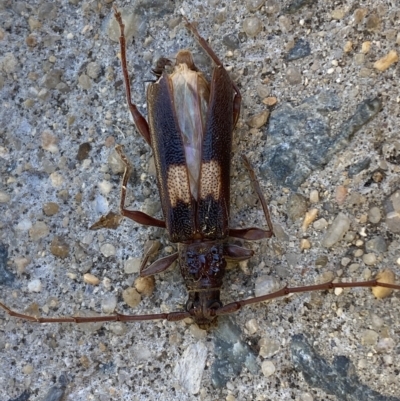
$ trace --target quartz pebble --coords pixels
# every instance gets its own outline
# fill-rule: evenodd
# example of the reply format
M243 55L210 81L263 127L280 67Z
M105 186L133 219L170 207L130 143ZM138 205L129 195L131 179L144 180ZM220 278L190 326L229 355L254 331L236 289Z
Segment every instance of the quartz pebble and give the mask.
M28 284L28 291L31 292L40 292L42 289L42 284L40 280L38 279L33 279L35 280L31 280Z
M88 273L87 273L83 275L83 279L85 283L92 285L98 285L100 282L99 278L98 278L92 274Z
M373 330L368 329L363 331L361 335L361 344L367 346L371 346L376 344L379 336L377 332Z
M116 249L114 245L107 243L105 244L103 244L100 248L100 252L106 257L110 257L115 255L116 253Z
M244 20L243 25L243 29L246 34L251 37L254 37L259 34L262 30L262 24L259 18L257 17L249 17Z
M134 274L139 272L141 263L141 259L139 258L135 258L129 257L124 263L124 272L127 274Z
M316 218L318 214L318 209L314 208L306 212L303 222L302 229L304 231L306 231L308 227Z
M117 303L117 298L114 294L110 294L104 297L103 298L101 304L101 308L104 313L109 314L113 313L116 307Z
M343 213L339 213L328 230L321 244L328 249L341 240L350 227L350 219Z
M33 241L37 241L45 237L49 234L49 229L47 225L43 222L38 221L29 230L29 234L32 240Z
M364 254L362 258L364 263L369 266L375 265L377 261L376 255L373 253L366 253L368 254Z
M372 207L368 212L368 219L370 223L376 224L380 222L382 215L381 217L381 212L379 208L377 207Z
M273 375L275 373L276 369L274 363L271 361L263 361L261 367L263 373L265 377L269 377Z

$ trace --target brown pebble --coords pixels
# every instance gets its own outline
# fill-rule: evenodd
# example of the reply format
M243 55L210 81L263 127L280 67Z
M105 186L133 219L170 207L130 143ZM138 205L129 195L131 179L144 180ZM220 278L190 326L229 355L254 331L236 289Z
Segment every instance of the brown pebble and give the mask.
M134 285L137 291L141 294L146 296L150 296L154 291L155 285L155 280L153 276L148 276L150 277L139 277L135 280Z
M25 41L27 45L27 46L32 47L33 47L37 46L37 42L38 44L36 37L34 35L30 35L26 37Z
M316 218L318 214L318 209L314 208L306 212L303 222L302 229L304 231L306 231L308 227Z
M52 240L51 246L50 244L50 250L53 255L57 257L64 258L68 257L69 253L69 245L63 237L57 236Z
M342 185L341 185L336 188L335 198L338 205L342 205L345 201L348 193L348 191L346 187Z
M91 149L91 147L90 143L86 142L84 143L82 143L79 147L78 152L76 157L78 161L82 161L88 158L89 153Z
M79 360L80 360L81 365L85 368L89 368L90 364L90 360L89 359L86 355L82 355Z
M91 285L98 285L100 282L100 280L95 276L89 273L85 273L83 277L84 282Z
M122 294L123 299L126 304L131 307L135 307L139 304L141 300L141 296L135 288L129 288L125 289Z
M277 98L275 97L268 97L262 100L262 101L265 105L270 106L274 106L277 102Z
M247 123L250 127L255 128L259 128L263 126L267 121L270 113L269 112L268 110L265 110L253 116L247 120Z
M353 49L353 45L351 41L347 41L344 46L344 49L343 49L345 53L348 53L352 51Z
M59 206L57 203L53 202L49 202L43 205L43 211L46 216L52 216L59 212Z
M374 68L380 71L384 71L389 68L392 64L396 63L399 60L397 52L395 50L391 50L387 55L378 60L374 63Z
M395 283L395 275L393 271L389 269L385 269L377 274L375 278L380 282L384 283L393 284ZM393 291L393 289L377 286L372 288L372 291L375 297L379 299L385 298L389 296Z
M115 142L115 138L112 136L108 136L105 141L105 146L108 148L112 147L113 145L114 147Z

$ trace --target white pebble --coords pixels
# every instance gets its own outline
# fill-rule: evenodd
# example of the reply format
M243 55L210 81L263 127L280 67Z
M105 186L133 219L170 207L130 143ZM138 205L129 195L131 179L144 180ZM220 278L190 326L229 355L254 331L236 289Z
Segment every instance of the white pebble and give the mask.
M113 244L105 243L107 244L103 244L100 248L100 252L106 257L114 256L116 253L116 249Z
M270 361L264 361L261 366L262 371L265 377L269 377L275 373L276 369L274 363Z
M38 279L34 279L28 283L28 291L31 292L40 292L42 289L42 285L40 280Z

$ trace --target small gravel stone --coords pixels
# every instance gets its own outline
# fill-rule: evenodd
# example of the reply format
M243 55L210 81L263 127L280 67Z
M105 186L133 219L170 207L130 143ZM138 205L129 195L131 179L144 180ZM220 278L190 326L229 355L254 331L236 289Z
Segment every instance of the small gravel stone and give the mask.
M86 70L87 74L90 78L95 79L97 79L101 71L101 66L96 62L91 62L87 64Z
M387 338L383 338L378 341L378 342L374 347L375 351L379 353L388 353L392 352L396 345L394 340L392 338L388 337Z
M108 257L115 256L116 252L116 249L114 245L108 243L104 243L100 248L100 252L106 257Z
M251 319L245 323L245 326L250 335L254 335L258 330L258 326L257 321L256 319Z
M380 209L377 207L372 207L368 212L368 219L371 223L375 224L379 223L382 217Z
M124 263L124 272L127 274L134 274L139 272L141 263L141 258L128 258Z
M244 20L243 25L243 29L246 34L251 37L255 37L257 35L261 32L263 27L261 22L259 18L257 17L249 17Z
M60 258L65 258L69 256L69 245L65 239L65 238L57 236L52 241L50 246L50 250L53 255Z
M92 85L90 77L85 74L81 74L79 77L78 82L81 88L85 90L89 90L90 89Z
M184 389L191 394L195 394L199 393L202 378L207 356L207 348L200 340L199 342L189 345L176 365L173 372L175 377L176 377Z
M339 213L328 230L321 244L328 249L341 240L350 227L350 220L344 213Z
M36 222L29 230L29 233L30 237L33 241L37 241L45 237L49 234L49 229L47 225L43 222L38 221L40 222Z
M255 128L260 128L264 125L265 125L268 119L269 115L270 114L268 110L265 110L253 116L247 120L247 123L250 127Z
M376 344L379 336L377 332L374 330L366 329L368 330L364 330L361 335L361 344L367 346L372 346Z
M85 142L85 143L80 144L76 158L78 161L82 161L86 159L87 159L91 149L91 145L89 142Z
M46 216L52 216L58 213L59 211L59 206L57 203L53 202L48 202L43 205L43 211Z
M318 209L314 208L306 212L303 222L302 226L302 230L305 232L309 226L316 218L318 214Z
M265 377L269 377L273 375L275 373L276 369L274 363L271 361L263 361L261 367L263 373Z
M291 66L286 69L285 75L287 82L291 85L296 85L301 83L302 81L302 76L300 71L295 67L294 67Z
M139 293L146 296L150 296L154 291L155 285L155 280L153 276L148 276L150 277L139 277L135 280L134 285L134 286Z
M263 357L264 358L270 358L279 352L280 346L279 342L275 340L268 337L263 337L258 341L258 345L260 348L259 355Z
M394 272L389 269L385 269L377 274L376 278L379 282L393 284L395 283L396 276L395 276ZM372 292L376 298L380 299L388 297L393 291L393 289L382 287L377 286L372 288Z
M281 286L280 282L276 279L272 277L265 275L260 275L255 281L255 288L254 292L256 297L267 294L272 293L280 289L282 287Z
M397 52L395 50L391 50L387 55L378 60L374 63L374 68L378 70L379 71L384 71L389 68L392 64L397 63L399 59Z
M125 166L121 158L114 148L114 150L110 153L110 154L108 158L108 165L110 168L113 174L120 174L124 172L125 168Z
M109 314L113 313L116 307L117 303L117 297L113 294L109 294L102 298L101 307L102 311L107 314Z
M315 203L314 204L319 202L319 194L318 190L313 190L311 191L310 192L309 199L311 203Z
M7 193L3 191L0 191L0 203L7 203L9 202L11 198L10 194Z
M41 145L43 149L52 153L58 153L59 151L57 144L58 142L58 138L50 132L48 131L44 131L41 135Z
M365 243L365 251L368 252L373 252L377 254L386 252L387 250L387 245L385 239L381 236L376 236L370 240Z
M99 278L98 278L92 274L88 273L87 273L83 275L83 279L85 283L96 286L96 284L97 286L100 282Z
M62 186L64 182L64 179L61 174L57 173L58 172L54 172L50 174L50 181L53 187L58 188Z
M128 288L123 291L122 296L125 303L132 308L136 307L140 302L141 300L141 296L135 288Z
M375 265L377 261L376 255L373 253L366 253L368 254L364 254L362 259L365 264L369 266Z
M28 291L31 292L40 292L42 289L42 284L40 280L38 279L34 279L28 283Z
M292 193L289 198L287 204L287 213L289 217L292 221L296 221L298 219L303 217L306 213L308 207L308 203L306 198L303 195L295 193Z
M266 0L246 0L246 7L248 11L253 12L257 11L259 9L264 5L265 1Z

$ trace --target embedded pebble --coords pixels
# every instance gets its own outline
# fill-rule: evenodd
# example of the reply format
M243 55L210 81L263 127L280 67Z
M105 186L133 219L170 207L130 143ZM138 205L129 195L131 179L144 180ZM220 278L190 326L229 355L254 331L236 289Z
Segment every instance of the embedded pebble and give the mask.
M372 207L368 212L368 219L371 223L375 224L379 223L382 217L380 209L377 207Z
M29 292L40 292L42 289L42 284L40 280L39 279L35 279L29 282L27 287Z
M377 274L375 278L380 282L384 283L393 284L395 283L395 279L396 277L394 273L394 272L389 269L385 269ZM379 299L385 298L389 296L393 291L393 289L383 287L375 286L377 287L372 287L372 292L375 297Z
M318 268L321 268L326 266L329 260L327 256L325 255L319 255L316 260L315 262L315 266Z
M259 9L264 5L265 1L266 0L247 0L246 3L246 7L248 11L253 12L257 11Z
M312 190L309 195L309 199L311 203L318 203L319 201L319 194L318 190Z
M233 51L233 50L238 49L240 45L240 41L236 34L228 34L224 36L222 40L223 44L229 49Z
M314 229L319 230L323 230L327 228L328 226L328 222L323 218L316 220L313 224Z
M64 237L56 236L52 241L50 246L50 250L53 255L60 258L64 258L68 257L69 253L69 245L65 239Z
M18 64L18 60L17 59L13 53L6 53L0 61L0 69L9 74L15 72Z
M87 273L83 275L83 279L85 283L96 286L96 284L97 286L100 282L99 278L98 278L92 274L88 273Z
M116 307L117 303L117 297L113 294L109 294L102 298L101 307L102 311L107 314L109 314L113 313Z
M400 190L396 190L395 192L390 195L386 201L386 206L385 204L387 214L386 217L386 223L389 230L394 233L400 233Z
M150 296L154 291L155 285L155 280L153 276L148 276L150 277L138 277L134 282L134 286L139 293L146 296Z
M377 330L380 330L384 324L384 320L381 317L374 313L371 313L370 317L371 321L371 325Z
M245 323L245 326L249 334L251 335L255 334L258 330L258 324L256 319L251 319Z
M309 42L301 38L299 39L298 39L294 45L289 51L286 57L287 62L288 61L292 61L306 57L310 55L311 53L311 48Z
M395 50L391 50L387 55L378 60L374 63L374 68L380 71L384 71L390 67L394 63L398 62L399 58L397 53Z
M347 53L351 52L353 49L353 43L351 41L347 41L344 46L343 49L344 52Z
M342 205L345 201L347 197L348 191L346 187L341 185L337 187L335 193L335 198L338 205Z
M294 193L292 193L289 198L287 204L287 213L289 217L292 221L296 221L297 219L302 218L305 214L307 210L308 203L306 198L300 194Z
M249 17L244 20L243 25L243 29L246 34L251 37L255 36L261 32L263 27L261 22L259 18L257 17Z
M361 344L367 346L371 346L376 344L378 340L379 335L376 331L368 329L363 331L361 335Z
M107 195L111 192L112 188L112 185L110 181L104 180L98 184L98 186L100 191L103 195Z
M307 239L301 239L300 244L300 249L302 250L309 249L311 248L311 244L309 240Z
M7 203L9 202L11 198L10 194L7 193L3 191L0 191L0 203Z
M135 288L130 287L124 290L123 291L122 296L125 303L132 308L136 307L140 302L141 300L141 296Z
M141 258L135 258L129 257L124 263L124 272L127 274L131 274L138 273L140 269L141 262Z
M202 378L207 356L207 347L200 341L187 347L179 361L177 363L173 371L174 375L178 380L184 389L191 394L195 394L199 393Z
M373 253L368 253L363 255L362 259L365 264L369 266L375 265L377 261L376 255Z
M31 261L30 259L23 257L16 257L14 260L14 262L16 266L16 270L18 274L22 274L26 272L26 268L29 264Z
M365 243L365 251L368 252L373 252L379 254L387 251L387 245L385 239L381 236L376 236L370 240Z
M81 88L85 90L89 90L90 89L92 85L90 77L85 74L81 74L78 79L78 82Z
M263 361L261 367L263 373L265 377L269 377L275 373L276 369L274 363L271 361Z
M25 374L30 374L32 373L34 369L32 365L28 364L26 365L22 368L22 372Z
M145 13L137 13L132 12L133 8L129 7L130 8L119 9L123 22L125 26L125 33L126 43L130 43L132 37L143 36L147 29L147 22L145 19ZM119 26L114 16L114 13L112 13L105 30L105 32L112 41L119 42L120 31Z
M47 225L43 222L38 221L29 230L29 234L30 238L34 241L37 241L45 237L49 234L49 229Z
M58 141L58 138L50 132L48 131L44 131L41 136L41 145L43 149L50 152L51 153L58 153L59 150L57 145Z
M374 347L375 351L379 353L388 353L392 352L396 345L395 341L391 338L389 337L384 338L380 339Z
M287 82L291 85L293 85L300 84L302 81L302 76L300 71L295 67L290 66L290 67L287 68L285 74Z
M255 128L259 128L266 124L267 121L270 113L269 112L268 110L265 110L253 116L247 120L247 123L250 127Z
M121 322L114 322L110 324L110 329L115 335L120 336L124 336L127 332L127 326L125 323Z
M97 79L101 71L101 66L96 62L89 62L86 68L87 75L91 78L93 79Z
M122 160L120 156L115 149L109 154L108 161L108 165L110 168L113 174L119 174L123 173L125 169L125 165Z
M303 222L302 229L304 231L306 231L308 227L316 218L318 214L318 209L314 208L306 212Z
M48 202L43 205L43 211L46 216L52 216L58 213L59 209L59 205L57 203L53 202Z
M371 47L372 42L370 41L366 41L362 43L361 50L362 53L365 54L369 52Z
M280 343L277 341L268 337L263 337L258 341L258 345L260 348L259 355L263 357L264 358L270 358L279 352L280 347Z
M23 231L27 231L31 229L33 225L32 226L32 222L28 219L25 218L18 223L16 227L16 230Z
M339 20L343 19L345 15L345 10L342 8L337 8L331 12L331 15L332 19Z
M116 252L116 250L115 246L109 243L106 243L102 245L101 244L100 251L105 257L108 257L115 256Z
M257 277L255 281L255 287L254 292L256 297L263 295L264 295L278 291L282 286L278 280L272 277L266 275L262 275L258 277Z
M53 186L57 188L58 187L59 187L63 184L64 180L61 174L57 173L58 172L54 172L50 174L50 181Z
M332 224L328 229L326 234L321 244L328 249L341 240L350 227L350 219L343 213L339 213L335 219Z
M86 142L85 143L81 143L79 146L78 151L76 158L78 161L82 161L86 159L87 159L92 147L90 143Z

